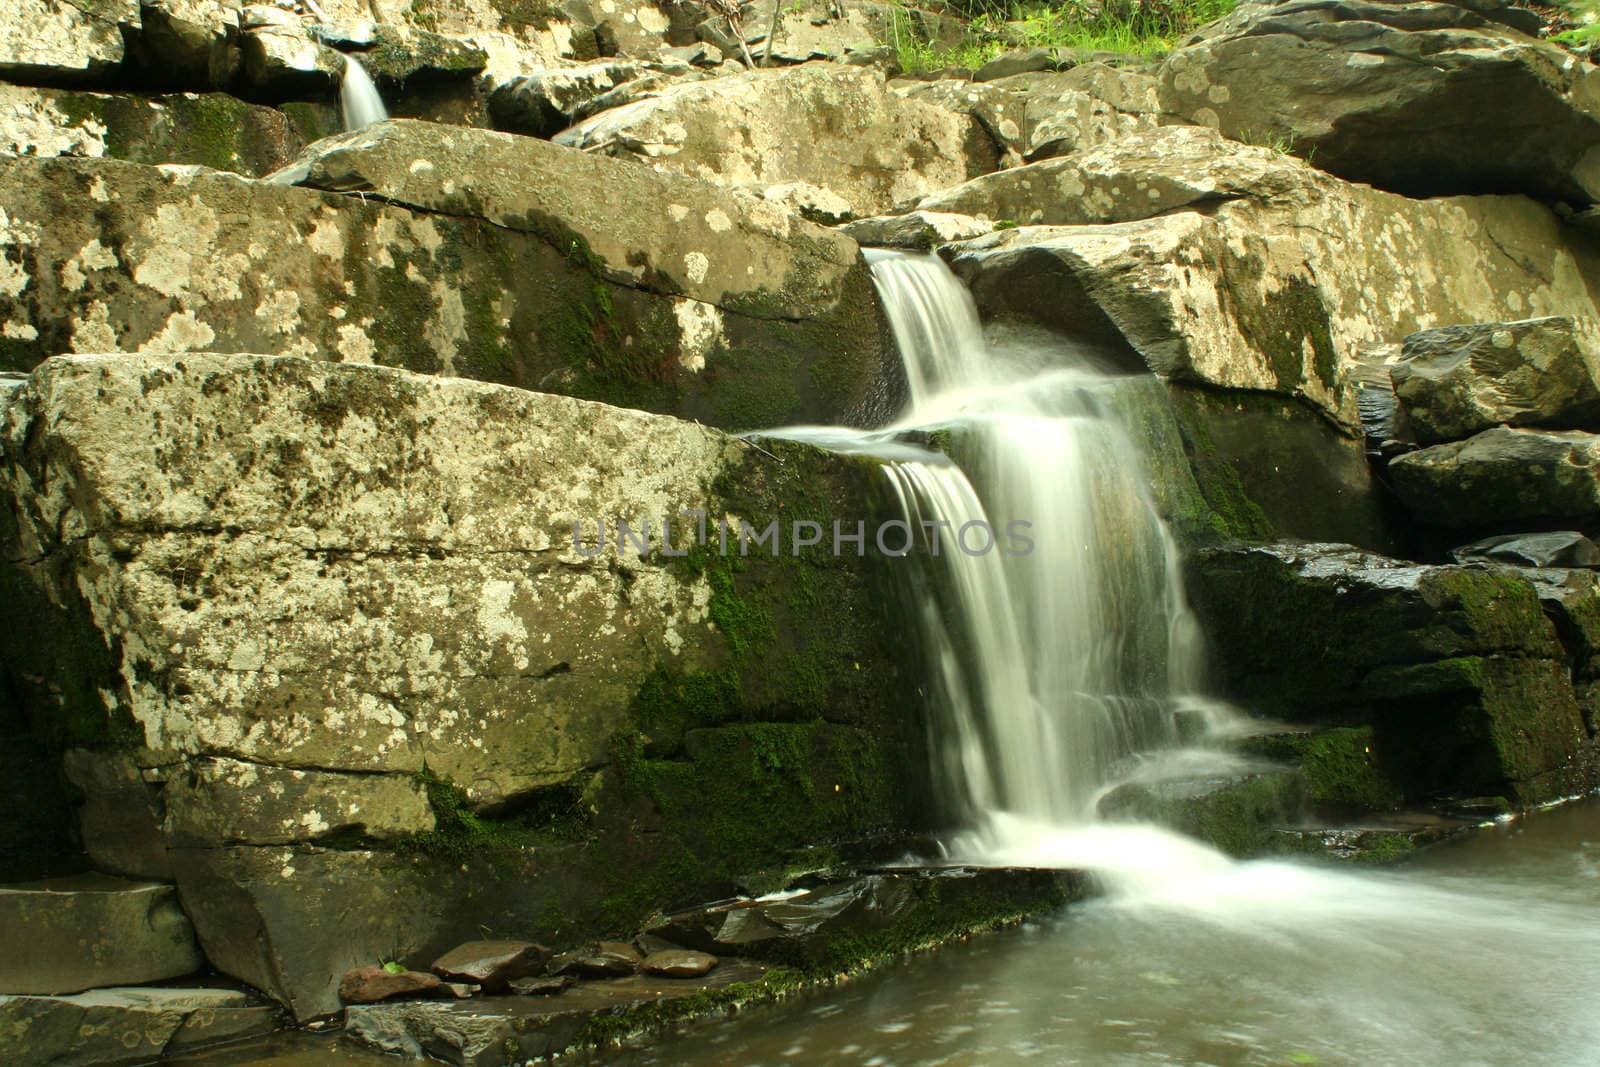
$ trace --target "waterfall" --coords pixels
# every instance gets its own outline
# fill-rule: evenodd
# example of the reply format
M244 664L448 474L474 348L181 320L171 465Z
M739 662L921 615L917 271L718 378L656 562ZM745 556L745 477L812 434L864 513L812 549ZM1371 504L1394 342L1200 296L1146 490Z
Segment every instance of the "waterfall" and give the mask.
M869 255L877 287L900 349L910 393L909 409L893 427L872 433L812 429L785 432L836 449L880 455L901 508L914 529L928 531L922 550L902 571L915 589L909 598L932 688L935 775L952 815L973 830L961 847L999 851L1026 835L1086 825L1104 786L1139 753L1175 745L1180 714L1210 708L1197 694L1202 648L1184 597L1176 544L1155 509L1140 454L1113 415L1117 393L1141 381L1103 373L1063 342L988 344L969 293L937 256L874 252ZM969 553L950 543L954 532L976 521L1002 531L1021 521L1034 545L1028 554ZM949 456L900 445L912 430L940 433ZM930 550L934 529L945 532L942 552Z
M389 117L377 88L363 64L354 56L346 54L340 90L340 107L345 131L357 130Z

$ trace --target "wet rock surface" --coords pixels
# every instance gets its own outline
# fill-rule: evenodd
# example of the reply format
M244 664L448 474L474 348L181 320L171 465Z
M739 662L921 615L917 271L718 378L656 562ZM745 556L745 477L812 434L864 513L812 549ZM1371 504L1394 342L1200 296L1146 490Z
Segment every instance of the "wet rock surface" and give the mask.
M225 988L144 987L107 987L71 996L0 996L0 1056L12 1067L60 1067L64 1065L131 1067L212 1045L259 1036L282 1026L282 1009L246 992Z
M510 982L536 975L543 970L550 958L550 949L530 942L504 941L473 941L457 946L434 961L430 969L446 979L476 984L491 993L502 991Z
M438 976L430 973L405 970L391 970L377 965L369 965L347 971L340 980L338 991L339 998L346 1004L370 1004L390 1000L430 994L441 989L443 984Z

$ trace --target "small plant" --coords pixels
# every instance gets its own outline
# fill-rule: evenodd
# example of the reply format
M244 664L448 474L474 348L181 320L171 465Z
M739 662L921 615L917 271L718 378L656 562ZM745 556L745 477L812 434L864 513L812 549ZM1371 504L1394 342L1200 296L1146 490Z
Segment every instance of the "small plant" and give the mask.
M1600 41L1600 0L1568 0L1565 6L1568 19L1576 24L1573 28L1554 35L1553 39L1567 45L1582 48L1590 48Z

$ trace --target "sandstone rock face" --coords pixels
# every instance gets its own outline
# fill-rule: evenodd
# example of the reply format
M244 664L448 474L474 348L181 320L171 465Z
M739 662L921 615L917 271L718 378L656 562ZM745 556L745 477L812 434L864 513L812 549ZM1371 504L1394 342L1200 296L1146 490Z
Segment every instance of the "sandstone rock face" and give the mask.
M1502 795L1530 802L1581 789L1594 778L1595 755L1578 713L1568 661L1586 650L1568 646L1540 606L1541 594L1529 580L1512 571L1411 564L1337 545L1282 544L1246 549L1211 549L1197 553L1190 569L1190 589L1227 691L1254 714L1295 720L1371 724L1378 766L1414 800L1440 795ZM1592 614L1599 605L1590 573L1578 572L1588 587L1575 593L1577 614Z
M1395 394L1404 406L1409 427L1419 442L1435 442L1463 438L1498 425L1568 429L1589 428L1600 421L1600 337L1595 337L1595 324L1566 318L1544 318L1517 322L1450 326L1420 332L1405 338L1401 359L1390 367Z
M49 994L74 993L97 987L158 981L191 974L203 965L189 920L179 908L171 886L125 881L100 874L0 886L0 926L6 943L0 963L0 992L11 994Z
M12 1067L60 1067L64 1065L131 1067L216 1044L270 1033L281 1025L281 1009L239 991L221 988L115 987L60 997L0 996L0 1057Z
M1600 515L1600 436L1588 433L1523 430L1496 427L1463 441L1432 446L1394 458L1388 469L1394 491L1409 511L1423 522L1460 531L1503 530L1545 521L1590 520Z
M25 370L55 352L224 348L392 363L418 370L504 381L674 413L735 429L837 420L867 399L886 356L884 330L870 279L853 242L800 221L771 204L749 207L699 184L505 135L399 122L335 144L320 174L335 162L389 199L415 202L417 211L380 201L242 181L225 175L91 160L0 160L0 366ZM460 154L484 165L470 200L409 167L423 149ZM615 203L665 204L666 212L615 213ZM395 129L418 132L421 145L397 143Z
M1519 192L1588 204L1600 196L1600 78L1582 59L1459 6L1433 3L1378 3L1367 0L1293 0L1276 4L1248 3L1199 33L1170 55L1161 70L1162 100L1167 110L1241 140L1283 144L1336 175L1413 195Z
M1270 150L1230 144L1207 130L1165 127L1064 159L1004 171L920 202L918 208L1045 224L1008 230L952 246L949 257L986 311L1049 316L1050 324L1087 339L1126 343L1156 372L1182 380L1298 395L1354 434L1359 424L1358 399L1347 369L1358 346L1392 341L1433 326L1556 315L1594 318L1595 302L1584 279L1597 270L1593 249L1536 203L1512 196L1415 201L1338 181Z
M130 878L170 881L174 874L161 829L160 786L146 782L144 771L129 753L97 752L77 749L66 752L62 766L67 778L84 798L77 812L80 834L95 868Z
M39 685L26 700L33 719L164 770L167 843L185 904L212 965L281 999L303 1019L337 1010L337 977L382 956L420 968L463 940L626 929L670 892L704 892L801 846L910 820L925 770L877 612L870 558L805 556L721 555L715 530L691 557L696 522L683 508L750 522L869 515L876 470L792 444L751 445L687 422L481 383L299 358L192 354L62 357L40 367L4 415L5 605L30 623L6 627L5 668L73 685ZM652 555L617 548L616 520L653 527ZM607 548L586 556L573 542L575 522L591 552L597 523L608 525ZM661 520L672 520L674 555L663 555Z
M87 83L106 80L113 75L124 59L123 26L136 30L140 22L138 0L11 0L10 9L0 21L0 79L39 83Z
M41 157L58 156L107 157L151 164L195 164L252 176L264 175L291 162L304 147L304 141L284 112L248 104L223 94L183 94L155 97L80 92L0 84L0 113L8 117L0 136L0 153Z
M802 67L760 71L665 89L659 95L594 117L557 136L557 143L634 159L658 170L674 171L725 185L754 186L802 181L840 194L859 215L877 214L903 201L993 170L998 150L975 119L891 93L878 71L809 63Z

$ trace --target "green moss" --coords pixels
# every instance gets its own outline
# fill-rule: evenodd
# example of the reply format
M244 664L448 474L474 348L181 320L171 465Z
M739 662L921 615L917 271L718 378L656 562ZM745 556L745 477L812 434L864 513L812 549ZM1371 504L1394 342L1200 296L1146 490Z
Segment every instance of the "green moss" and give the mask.
M1207 526L1219 537L1230 540L1263 541L1273 537L1275 531L1261 508L1250 498L1237 469L1220 454L1200 413L1191 408L1181 423L1184 446L1205 506L1204 510L1192 499L1186 502L1186 511L1179 515L1180 528L1199 531Z
M1277 735L1251 747L1265 755L1299 764L1309 802L1320 809L1335 811L1384 811L1398 807L1404 799L1401 789L1384 771L1371 726L1333 729L1311 734Z
M501 861L555 841L585 840L591 833L590 821L582 804L582 783L573 782L543 790L519 806L515 815L494 818L474 812L464 792L452 782L424 767L417 777L425 789L437 823L434 831L409 835L396 844L396 851L455 861L477 858Z

